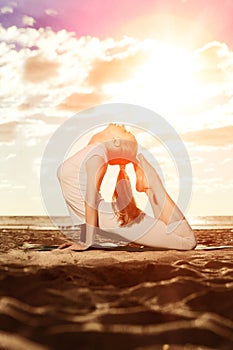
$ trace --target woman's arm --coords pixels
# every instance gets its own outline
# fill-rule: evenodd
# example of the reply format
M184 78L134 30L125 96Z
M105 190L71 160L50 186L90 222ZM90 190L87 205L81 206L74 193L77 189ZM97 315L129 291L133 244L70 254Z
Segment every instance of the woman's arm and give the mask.
M105 164L104 160L99 156L93 156L88 160L86 164L87 184L86 188L85 209L86 233L86 242L74 243L76 242L69 241L63 244L58 247L60 249L65 249L63 248L74 250L85 250L94 243L96 229L98 226L98 204L100 196L99 193L101 183L107 168L107 164Z
M85 210L86 232L86 241L85 243L89 246L93 244L95 237L96 229L98 226L98 205L100 197L99 191L102 181L107 169L107 165L101 157L96 155L92 157L87 161L86 166L87 182L86 187Z

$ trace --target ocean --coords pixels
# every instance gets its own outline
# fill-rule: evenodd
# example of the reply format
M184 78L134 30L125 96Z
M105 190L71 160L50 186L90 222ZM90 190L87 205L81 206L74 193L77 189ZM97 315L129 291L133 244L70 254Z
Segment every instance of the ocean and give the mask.
M52 230L56 230L60 228L60 227L64 228L64 226L68 229L73 227L70 224L70 217L56 217L56 219L52 221L48 216L0 216L0 228L2 229L6 228L19 229L30 229L39 230L43 229ZM233 216L192 216L187 218L193 229L229 229L233 228ZM57 222L57 226L54 225L53 222Z

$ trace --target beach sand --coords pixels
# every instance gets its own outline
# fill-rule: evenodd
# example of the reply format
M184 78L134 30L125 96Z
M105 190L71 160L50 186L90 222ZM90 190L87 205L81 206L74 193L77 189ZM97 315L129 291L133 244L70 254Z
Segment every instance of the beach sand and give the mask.
M1 229L0 234L1 241L0 250L0 274L1 278L0 317L0 349L22 350L73 349L105 349L116 350L133 349L137 350L204 349L233 349L233 248L185 251L140 249L140 247L127 247L116 250L90 250L83 252L76 252L67 250L35 251L22 249L23 243L58 244L64 242L64 236L58 231ZM221 246L233 244L233 230L196 230L199 248L206 246Z

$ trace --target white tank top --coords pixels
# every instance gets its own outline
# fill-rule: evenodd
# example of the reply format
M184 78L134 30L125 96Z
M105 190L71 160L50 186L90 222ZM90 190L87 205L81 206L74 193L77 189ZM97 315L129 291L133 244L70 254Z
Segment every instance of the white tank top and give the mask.
M106 149L104 144L96 143L88 145L63 162L58 168L57 175L61 185L62 191L74 224L80 224L85 223L85 208L86 186L87 177L86 176L86 164L87 160L96 155L101 156L106 164L108 160ZM99 201L101 199L99 194Z

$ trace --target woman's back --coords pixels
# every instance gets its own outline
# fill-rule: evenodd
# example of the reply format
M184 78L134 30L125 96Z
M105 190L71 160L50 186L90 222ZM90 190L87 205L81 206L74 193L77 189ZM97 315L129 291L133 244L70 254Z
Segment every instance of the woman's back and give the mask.
M106 151L104 144L90 144L85 147L63 162L59 167L57 173L58 179L59 179L64 197L69 208L81 219L80 223L85 223L85 208L86 186L87 177L86 170L86 162L92 157L96 155L103 158L104 162L107 162L107 158ZM94 175L93 180L94 182Z

